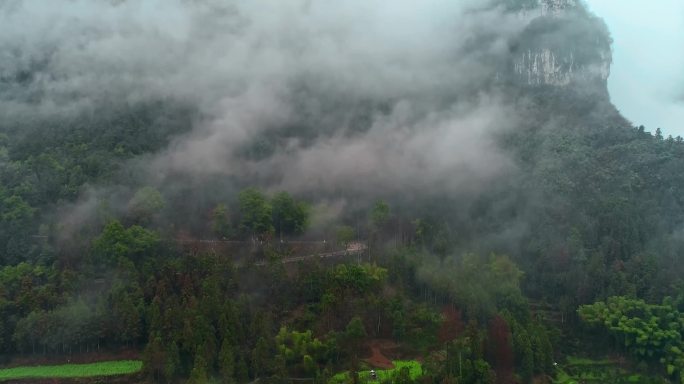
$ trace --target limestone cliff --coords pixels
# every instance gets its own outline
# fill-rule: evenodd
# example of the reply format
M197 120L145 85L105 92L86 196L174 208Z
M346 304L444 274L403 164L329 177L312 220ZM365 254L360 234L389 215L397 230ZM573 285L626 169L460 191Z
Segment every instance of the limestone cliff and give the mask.
M540 5L542 14L545 15L559 16L565 11L578 8L578 4L576 0L540 0Z
M612 58L610 46L611 40L607 29L603 21L590 14L581 3L575 0L540 0L536 9L538 16L532 18L527 27L513 42L511 49L512 57L511 70L516 83L531 86L547 85L552 86L567 86L575 84L590 85L604 89L610 72L610 66Z

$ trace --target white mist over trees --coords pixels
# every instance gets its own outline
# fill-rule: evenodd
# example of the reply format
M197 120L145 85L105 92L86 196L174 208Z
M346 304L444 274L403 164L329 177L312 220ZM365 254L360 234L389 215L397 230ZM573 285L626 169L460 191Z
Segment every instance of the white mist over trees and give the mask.
M555 374L553 359L576 353L608 352L618 344L588 336L576 309L595 302L623 303L659 312L683 306L680 256L684 246L684 139L627 122L611 103L606 84L610 72L612 39L604 23L576 0L368 1L289 0L247 2L198 0L51 1L21 0L0 2L0 362L20 354L70 355L74 350L134 348L144 361L147 380L201 382L215 378L227 382L274 381L301 376L327 383L335 372L358 371L364 353L390 339L403 354L423 360L425 382L520 383ZM669 368L646 358L644 370L680 379L684 366ZM411 383L411 375L404 369L390 380ZM680 348L681 338L669 337L670 347ZM586 320L614 317L593 312ZM677 363L677 353L663 357Z

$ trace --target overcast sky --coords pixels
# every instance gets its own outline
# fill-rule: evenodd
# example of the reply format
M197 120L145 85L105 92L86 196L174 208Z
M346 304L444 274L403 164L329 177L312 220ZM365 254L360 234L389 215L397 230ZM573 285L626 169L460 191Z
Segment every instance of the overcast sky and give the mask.
M660 126L665 134L684 135L684 0L586 0L592 10L606 21L614 39L613 48L613 63L609 80L609 87L612 100L624 115L636 125L643 125L652 132Z

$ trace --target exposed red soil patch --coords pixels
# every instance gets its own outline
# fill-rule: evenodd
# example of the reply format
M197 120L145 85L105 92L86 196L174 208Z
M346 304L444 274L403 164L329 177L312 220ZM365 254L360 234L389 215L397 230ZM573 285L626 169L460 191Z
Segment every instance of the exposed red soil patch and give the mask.
M533 384L549 384L553 382L551 377L547 375L536 375L532 380Z
M438 337L440 342L444 343L455 339L462 334L465 328L465 325L462 319L461 311L451 305L442 308L443 321L438 332Z
M394 342L390 340L376 339L369 341L368 346L371 352L371 356L365 359L366 362L373 367L381 369L390 369L394 368L392 360L386 356L388 355L392 356L398 348L398 345Z

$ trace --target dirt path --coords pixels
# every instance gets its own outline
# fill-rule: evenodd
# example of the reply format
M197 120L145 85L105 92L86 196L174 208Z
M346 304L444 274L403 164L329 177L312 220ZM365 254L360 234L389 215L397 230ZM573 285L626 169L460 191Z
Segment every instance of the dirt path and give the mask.
M305 260L314 258L323 259L335 257L340 257L353 255L358 254L363 252L367 249L366 245L359 243L352 243L344 250L340 250L336 251L312 254L292 257L285 258L281 259L281 263L285 264L289 263L293 263ZM253 264L256 266L264 266L269 263L265 261L260 261Z

